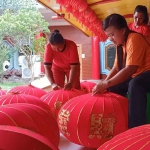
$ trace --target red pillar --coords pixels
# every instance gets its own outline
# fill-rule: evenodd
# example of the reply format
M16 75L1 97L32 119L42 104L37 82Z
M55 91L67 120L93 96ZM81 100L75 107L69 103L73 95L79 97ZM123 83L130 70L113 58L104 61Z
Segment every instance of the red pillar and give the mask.
M98 37L97 36L93 36L95 37L92 37L92 79L96 79L94 80L100 79L100 53L99 42L100 42Z

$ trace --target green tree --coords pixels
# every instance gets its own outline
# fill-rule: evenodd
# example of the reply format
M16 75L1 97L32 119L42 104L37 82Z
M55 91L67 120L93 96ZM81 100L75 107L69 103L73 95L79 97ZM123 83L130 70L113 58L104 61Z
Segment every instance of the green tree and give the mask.
M10 40L13 46L23 53L28 63L28 66L31 71L32 75L32 77L31 81L34 80L34 73L33 68L34 62L32 61L33 55L33 54L37 54L34 52L38 52L39 54L39 51L44 52L44 46L46 42L42 40L37 40L39 41L38 43L35 39L35 35L42 31L43 32L47 34L49 31L48 27L49 23L47 23L44 19L44 18L37 9L32 9L28 7L26 8L23 7L23 8L17 11L17 13L13 13L9 10L5 10L5 11L0 17L0 40L1 42L6 38ZM35 51L35 41L36 43L36 47L40 47L43 48L43 49L39 49Z

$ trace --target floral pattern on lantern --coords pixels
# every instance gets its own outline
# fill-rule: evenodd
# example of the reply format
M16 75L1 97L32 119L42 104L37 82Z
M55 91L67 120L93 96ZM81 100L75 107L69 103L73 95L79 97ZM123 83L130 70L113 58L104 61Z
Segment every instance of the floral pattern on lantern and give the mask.
M60 109L66 102L70 100L70 99L83 94L83 92L75 89L71 89L73 90L60 90L52 91L48 93L42 97L41 96L41 100L45 102L49 105L50 109L51 112L55 119L57 119L57 116Z
M34 96L39 98L46 94L47 92L39 88L35 87L32 85L29 85L25 86L17 86L8 91L8 92L12 92L10 93L15 92L16 92L20 93Z
M121 133L109 141L105 143L97 149L100 150L149 150L150 148L150 126L148 123L147 125L143 125L141 126L135 127L126 131L126 132Z
M86 147L94 148L98 148L98 147L112 138L116 135L127 130L128 128L128 99L126 98L113 93L108 92L98 95L92 96L92 94L87 94L83 95L73 98L62 106L59 112L57 119L58 125L60 130L65 137L72 142L82 145Z

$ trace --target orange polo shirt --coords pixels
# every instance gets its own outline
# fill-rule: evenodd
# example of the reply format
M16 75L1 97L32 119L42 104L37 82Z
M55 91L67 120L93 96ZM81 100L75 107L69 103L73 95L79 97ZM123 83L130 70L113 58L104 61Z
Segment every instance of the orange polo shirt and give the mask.
M47 64L53 64L51 65L59 67L65 69L71 68L70 67L70 65L77 64L79 64L79 59L78 55L77 46L73 41L67 40L65 38L66 46L66 47L64 51L60 52L56 51L52 49L50 44L48 43L46 46L46 48L44 54L44 62L45 66Z
M124 52L124 57L126 52L126 62L125 66L134 65L139 66L136 73L131 76L134 77L146 71L150 70L150 37L144 37L141 35L137 33L130 33L127 40L126 44L123 48ZM116 57L114 65L115 67L117 64L117 57ZM146 41L147 39L147 43Z
M142 25L137 28L134 26L134 23L129 23L131 24L128 24L129 29L142 34L146 36L149 36L150 38L150 26L146 25Z

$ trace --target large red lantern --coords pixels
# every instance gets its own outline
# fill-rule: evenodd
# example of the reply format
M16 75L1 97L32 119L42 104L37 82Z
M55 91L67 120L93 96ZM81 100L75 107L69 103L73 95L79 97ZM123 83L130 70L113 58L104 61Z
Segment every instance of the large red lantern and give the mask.
M92 93L92 91L93 87L97 84L89 81L82 81L84 82L80 82L81 90L86 93Z
M150 148L150 125L148 124L146 125L145 125L133 128L116 136L112 139L101 146L100 146L98 150L149 150Z
M29 95L35 96L39 98L46 94L47 92L39 88L35 87L32 85L28 85L26 86L17 86L11 89L9 92L16 92Z
M12 92L14 93L9 93L0 97L0 106L9 104L18 103L27 103L36 105L44 109L49 113L50 113L50 110L48 105L44 102L40 100L40 98L34 96L23 94L18 93L16 92Z
M86 147L97 148L104 143L112 138L116 135L127 130L128 128L128 99L119 95L107 92L107 93L102 94L93 96L91 94L87 94L76 97L72 99L62 106L59 112L57 119L58 125L60 130L67 139L74 143L82 145Z
M48 113L43 109L42 108L35 105L29 104L12 104L8 105L5 105L0 107L0 125L4 125L15 126L26 129L30 130L32 132L38 133L42 135L48 139L51 143L57 147L58 147L60 137L57 123L53 117L53 116Z
M41 135L37 133L33 132L30 131L22 128L10 126L6 126L0 125L0 149L3 150L59 150L55 146L48 141L48 139Z
M6 91L1 89L1 86L0 89L0 96L7 94L6 93Z
M41 100L45 102L49 105L50 109L51 112L55 119L57 118L58 112L62 106L64 104L69 100L72 98L83 94L84 93L80 91L75 89L71 89L73 90L60 90L52 91L42 97L41 96Z

